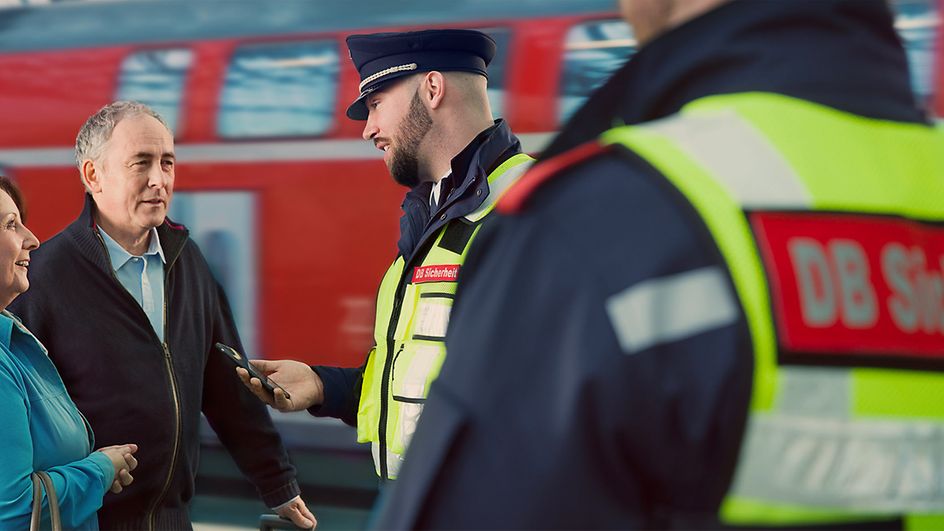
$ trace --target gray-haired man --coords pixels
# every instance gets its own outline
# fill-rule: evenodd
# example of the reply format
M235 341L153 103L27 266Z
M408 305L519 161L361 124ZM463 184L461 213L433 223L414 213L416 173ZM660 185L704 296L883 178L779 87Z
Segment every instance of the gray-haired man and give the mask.
M185 228L165 218L175 182L173 136L160 116L141 103L117 102L101 109L84 124L76 141L76 157L85 191L85 207L78 219L44 245L42 252L33 253L30 275L36 284L27 297L18 298L14 310L49 350L71 394L99 438L98 446L133 438L140 446L135 486L105 500L99 515L101 528L152 529L190 529L189 508L199 455L199 418L202 411L243 472L254 483L265 502L300 526L311 527L316 521L300 498L294 470L263 405L245 390L221 355L211 350L216 341L242 348L225 294L212 277L205 260Z

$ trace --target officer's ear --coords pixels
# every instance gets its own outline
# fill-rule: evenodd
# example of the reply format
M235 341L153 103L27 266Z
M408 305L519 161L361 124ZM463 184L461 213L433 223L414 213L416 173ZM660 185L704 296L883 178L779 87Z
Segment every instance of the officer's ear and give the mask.
M421 96L432 110L439 108L442 104L446 89L445 78L441 72L435 71L430 71L424 77L420 89Z

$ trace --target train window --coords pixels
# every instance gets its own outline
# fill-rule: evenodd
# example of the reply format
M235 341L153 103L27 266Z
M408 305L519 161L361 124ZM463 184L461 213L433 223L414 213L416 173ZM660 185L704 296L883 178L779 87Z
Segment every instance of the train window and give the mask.
M559 122L563 123L579 108L590 94L601 85L634 53L636 44L629 26L620 19L587 22L574 26L568 33L566 38L558 111Z
M911 74L912 87L916 98L922 106L929 105L931 101L933 81L933 58L935 51L935 35L940 23L935 11L935 5L929 0L901 0L893 4L897 11L896 22L896 27L902 39L908 58Z
M188 49L142 50L127 56L121 65L116 100L134 100L144 103L161 115L172 131L176 131L179 117L180 105L185 79L192 62L192 52Z
M337 93L339 59L336 43L327 41L305 41L242 46L234 53L226 73L218 117L218 132L224 138L241 138L311 136L324 134L332 127Z
M490 36L495 40L497 47L496 53L488 67L488 97L493 117L497 119L504 115L504 108L506 75L507 51L510 46L510 31L503 29L483 29L482 31Z

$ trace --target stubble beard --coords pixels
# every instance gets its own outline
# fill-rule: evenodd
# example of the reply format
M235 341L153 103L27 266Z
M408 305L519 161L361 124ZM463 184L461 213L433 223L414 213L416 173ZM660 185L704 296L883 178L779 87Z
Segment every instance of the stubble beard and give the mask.
M420 144L432 128L432 118L420 99L419 92L415 92L411 101L408 113L403 122L397 140L398 147L391 158L390 172L393 178L397 183L410 188L416 187L420 182L418 153Z

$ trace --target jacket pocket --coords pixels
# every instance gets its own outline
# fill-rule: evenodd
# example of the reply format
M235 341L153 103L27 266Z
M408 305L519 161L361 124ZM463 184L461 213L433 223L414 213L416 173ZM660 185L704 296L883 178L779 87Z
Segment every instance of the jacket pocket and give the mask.
M398 358L394 371L392 390L392 399L396 402L394 410L388 418L393 422L393 432L390 443L392 451L399 454L405 453L424 408L429 386L442 365L444 357L444 346L440 343L426 344L410 343Z
M412 338L416 340L439 341L444 341L450 318L453 301L453 295L449 293L430 291L420 293L416 306L412 329Z

